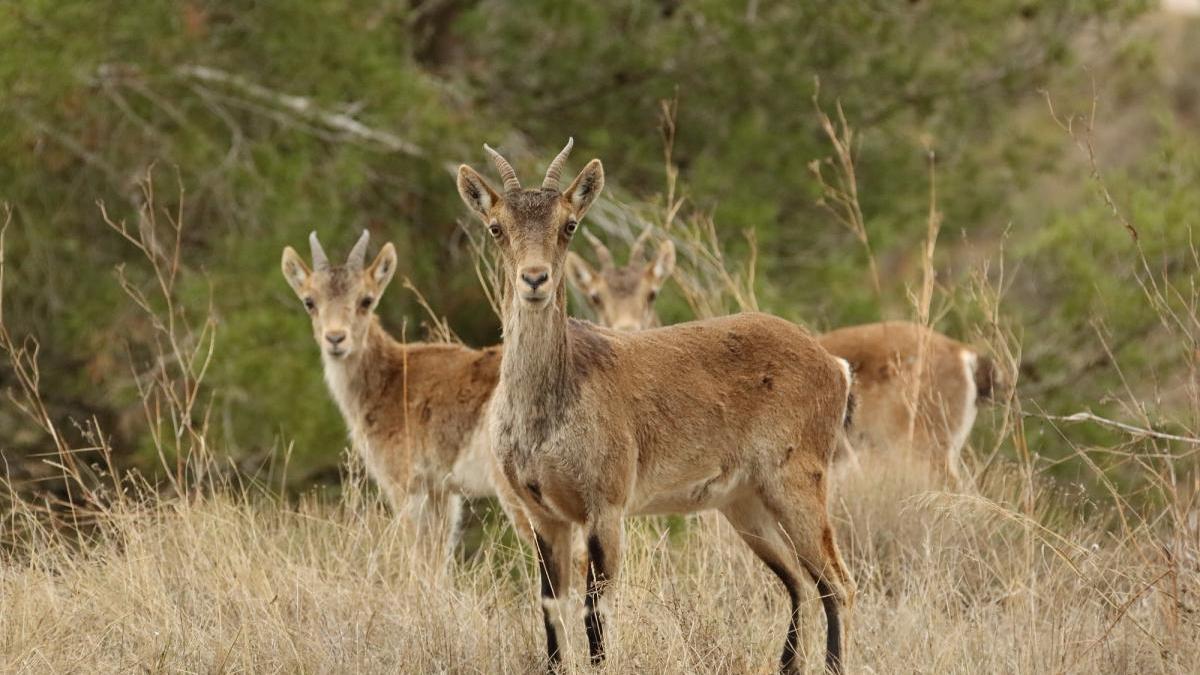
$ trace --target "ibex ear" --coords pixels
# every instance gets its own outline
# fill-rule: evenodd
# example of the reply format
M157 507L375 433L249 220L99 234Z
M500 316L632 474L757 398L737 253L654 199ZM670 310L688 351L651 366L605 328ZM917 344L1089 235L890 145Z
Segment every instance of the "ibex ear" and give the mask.
M499 202L499 195L494 191L483 177L466 165L461 165L458 172L457 185L460 196L466 205L484 220L488 217L488 213L492 206Z
M392 279L397 265L397 254L393 244L389 241L381 250L376 258L366 270L367 275L376 285L377 293L382 294Z
M673 242L667 238L660 246L654 261L653 261L648 269L649 274L654 280L655 286L660 286L672 274L675 264L675 248Z
M563 194L573 209L577 218L582 218L590 206L603 189L604 185L604 173L602 165L599 159L593 159L588 163Z
M566 267L570 281L581 291L587 292L597 275L591 266L581 257L570 250L567 254Z
M311 271L298 254L292 247L288 246L283 250L281 265L283 275L296 294L303 299L306 292L307 283L311 276Z

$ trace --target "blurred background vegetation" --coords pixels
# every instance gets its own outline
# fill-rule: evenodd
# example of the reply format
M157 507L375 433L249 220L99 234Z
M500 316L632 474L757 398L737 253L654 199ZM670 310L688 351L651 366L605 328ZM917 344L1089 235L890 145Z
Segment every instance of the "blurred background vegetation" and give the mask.
M215 312L217 349L206 382L218 451L252 473L290 451L284 483L293 490L334 479L346 431L325 389L307 319L278 272L279 251L317 229L331 254L344 254L362 227L399 248L401 275L409 276L468 345L497 343L497 324L479 287L450 168L463 161L484 169L483 141L503 150L525 176L536 176L570 134L577 140L572 170L594 155L604 160L612 198L653 209L666 189L659 101L679 100L674 157L689 210L712 214L730 253L745 253L744 228L754 229L759 245L759 299L763 308L818 329L912 315L909 291L919 287L929 194L928 151L936 153L938 204L944 218L937 253L936 326L957 338L976 341L986 317L972 290L981 276L1002 291L1002 318L1021 343L1019 392L1027 411L1066 414L1082 410L1182 434L1196 427L1196 326L1168 322L1144 289L1149 284L1181 312L1194 300L1193 226L1199 205L1200 23L1148 0L845 0L837 3L693 0L616 0L609 2L462 0L317 0L279 4L205 0L25 0L0 6L0 198L11 204L4 317L14 333L39 339L42 393L59 422L97 419L128 466L156 467L135 380L150 359L153 331L119 287L117 265L137 285L152 281L132 247L103 223L97 201L115 218L136 221L141 179L153 173L158 208L184 215L181 298L192 312ZM838 102L857 134L854 147L862 211L880 272L881 294L868 279L865 248L822 205L810 164L833 153L814 106L819 81L819 105L832 114ZM13 477L35 481L54 472L40 460L48 442L23 416L0 405L0 449ZM1030 419L1032 451L1065 480L1083 474L1056 430ZM415 340L425 315L413 295L395 283L380 308L386 326ZM1083 148L1060 121L1092 110L1097 165L1120 215L1114 216ZM1104 427L1064 428L1083 445L1117 443ZM669 289L659 305L666 321L689 319L684 301ZM0 389L12 386L12 374L0 364Z

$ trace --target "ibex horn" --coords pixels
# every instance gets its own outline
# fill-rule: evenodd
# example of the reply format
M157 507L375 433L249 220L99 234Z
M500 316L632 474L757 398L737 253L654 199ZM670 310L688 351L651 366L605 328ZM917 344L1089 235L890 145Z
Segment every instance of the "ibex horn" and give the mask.
M610 251L602 242L585 229L583 233L593 247L602 267L606 269L612 269L614 265L613 259Z
M504 158L496 151L488 145L484 143L484 149L491 157L503 180L504 188L506 192L516 191L521 189L521 185L515 171L508 161Z
M330 268L329 261L318 239L316 231L312 231L310 235L309 240L314 268L318 270Z
M542 186L543 189L560 189L559 179L565 162L568 157L573 146L573 137L569 137L567 144L554 159L548 167Z
M362 234L352 249L347 259L347 266L352 269L357 270L361 270L364 265L367 247L370 235L368 230L364 229Z
M653 226L648 224L634 242L631 247L630 252L630 264L638 264L645 261L643 258L645 245L649 240L652 234Z

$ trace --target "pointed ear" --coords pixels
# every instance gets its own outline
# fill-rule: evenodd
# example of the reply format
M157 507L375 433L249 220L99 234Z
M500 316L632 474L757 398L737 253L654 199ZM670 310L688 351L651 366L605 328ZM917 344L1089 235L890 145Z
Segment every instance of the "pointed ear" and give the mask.
M311 271L298 254L292 247L288 246L283 250L281 265L283 275L296 294L303 299L308 281L311 277Z
M582 218L590 206L603 189L604 185L604 172L600 159L593 159L588 163L563 194L573 209L577 218Z
M567 255L566 267L570 281L581 291L586 293L597 275L591 266L581 257L575 253L569 251Z
M392 279L397 265L397 254L393 244L389 241L381 250L375 259L367 269L366 273L376 286L378 294L382 294Z
M672 273L675 265L675 248L673 242L668 239L661 244L654 260L647 269L656 286L661 286Z
M482 219L486 219L491 208L500 201L499 195L491 187L485 179L467 165L461 165L458 172L457 185L459 193L464 203Z

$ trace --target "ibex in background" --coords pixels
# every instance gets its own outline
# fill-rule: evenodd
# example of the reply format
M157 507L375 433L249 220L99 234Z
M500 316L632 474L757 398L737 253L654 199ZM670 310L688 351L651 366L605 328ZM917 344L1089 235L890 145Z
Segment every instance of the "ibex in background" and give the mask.
M840 555L826 506L831 456L846 420L850 380L849 364L828 354L805 329L767 314L742 314L633 333L620 333L566 318L566 250L587 210L604 187L604 168L594 158L563 192L557 182L572 142L552 161L540 189L523 189L509 162L485 146L503 177L503 192L497 192L471 167L459 166L458 189L465 203L482 221L501 252L504 283L501 305L504 345L499 382L490 411L491 439L502 473L533 525L541 575L546 647L551 669L561 661L559 596L573 568L570 554L573 529L583 527L589 559L585 593L585 630L593 663L605 657L600 600L621 567L625 516L720 510L752 549L784 584L792 604L780 665L782 671L798 672L797 647L802 576L809 575L816 584L827 619L826 666L840 672L842 661L842 612L853 597L854 585Z
M853 389L855 408L850 432L851 448L847 454L856 458L856 449L884 452L894 448L907 448L928 461L956 487L965 486L960 474L961 452L976 418L978 402L991 399L995 376L992 359L944 335L915 323L895 321L860 325L835 330L818 337L820 344L834 355L849 361L855 374ZM660 245L658 257L650 263L642 262L642 252L653 228L647 227L634 243L629 266L615 268L611 252L597 239L585 232L596 251L602 269L597 273L574 252L568 254L567 263L571 281L589 298L600 324L624 330L640 330L660 324L653 305L659 290L674 267L674 247L668 239ZM918 361L922 362L920 382L915 382Z
M850 362L855 374L854 393L857 406L851 430L851 447L885 452L892 448L908 449L926 459L956 487L966 486L960 475L961 452L976 418L978 402L991 399L996 378L992 360L966 345L921 325L909 322L893 321L841 328L822 335L817 339L829 352Z
M663 284L673 271L675 263L675 247L669 238L661 243L653 260L645 261L645 249L652 232L652 226L647 226L631 246L628 265L617 267L609 249L588 231L582 232L592 245L600 265L598 272L575 252L568 252L566 264L569 278L587 299L600 324L620 331L635 331L660 325L654 305Z
M436 543L447 542L450 555L456 543L461 497L497 496L492 477L494 462L484 424L485 411L499 377L500 347L477 350L454 344L399 343L387 333L374 312L395 271L397 258L394 246L388 242L369 266L364 265L369 232L364 231L343 265L331 265L314 232L309 236L314 268L310 269L290 245L283 250L282 273L310 314L314 337L320 349L326 382L350 432L353 446L362 456L370 474L396 511L415 518L424 538L439 532ZM529 534L520 527L528 519L513 517L518 533ZM501 500L507 510L513 500Z

